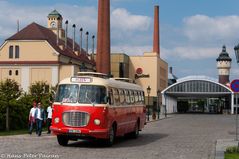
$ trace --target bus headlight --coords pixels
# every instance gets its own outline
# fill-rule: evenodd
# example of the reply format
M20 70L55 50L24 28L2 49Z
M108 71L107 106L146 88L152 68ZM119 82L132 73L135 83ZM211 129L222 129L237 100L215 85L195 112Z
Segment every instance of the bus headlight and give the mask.
M101 123L99 119L95 119L94 122L95 125L100 125L100 123Z
M59 123L60 119L59 121L59 117L56 117L54 120L54 121L55 124Z

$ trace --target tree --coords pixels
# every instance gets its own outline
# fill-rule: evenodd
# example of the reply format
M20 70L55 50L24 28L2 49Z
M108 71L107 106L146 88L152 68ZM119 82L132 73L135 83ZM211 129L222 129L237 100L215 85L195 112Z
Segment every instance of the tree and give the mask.
M49 100L52 100L54 95L55 89L55 87L51 87L50 89L49 85L45 82L43 81L40 81L33 83L30 87L29 93L32 95L35 100L39 102L40 100L45 107L49 104Z
M6 130L8 131L10 130L9 123L9 109L12 105L16 105L17 101L21 94L21 90L20 90L19 86L16 81L9 79L4 80L6 81L1 81L0 84L0 106L4 109L5 107L6 111Z

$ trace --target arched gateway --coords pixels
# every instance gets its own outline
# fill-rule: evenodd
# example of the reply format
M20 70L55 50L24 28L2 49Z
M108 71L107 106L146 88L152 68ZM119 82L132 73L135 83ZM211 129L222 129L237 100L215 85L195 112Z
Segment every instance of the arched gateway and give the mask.
M168 112L166 113L181 112L196 112L215 113L230 112L232 115L234 112L234 93L228 87L217 82L213 79L205 76L191 76L184 78L180 79L174 84L168 87L162 91L162 100L164 107L161 112L163 113Z

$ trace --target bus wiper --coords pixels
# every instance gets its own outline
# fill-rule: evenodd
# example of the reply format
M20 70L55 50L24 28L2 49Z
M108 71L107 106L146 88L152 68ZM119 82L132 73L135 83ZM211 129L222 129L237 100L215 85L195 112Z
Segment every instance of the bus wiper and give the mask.
M90 98L88 97L88 93L86 93L86 98L88 102L92 104L92 106L95 106L95 102L92 102L92 98Z

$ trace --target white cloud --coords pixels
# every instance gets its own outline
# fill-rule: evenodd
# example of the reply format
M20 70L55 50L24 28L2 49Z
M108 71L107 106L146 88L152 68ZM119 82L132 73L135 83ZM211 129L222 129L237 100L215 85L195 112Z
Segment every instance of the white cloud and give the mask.
M146 46L134 46L125 44L125 45L116 46L112 46L111 48L111 52L114 53L125 53L129 55L143 55L144 52L150 52L152 50L152 46L144 45Z
M163 55L166 59L170 60L172 56L180 59L201 60L210 58L214 58L216 59L221 51L221 47L225 44L227 47L227 51L229 54L234 52L233 47L238 40L239 16L231 16L211 17L204 15L197 15L189 17L183 19L183 28L174 28L174 30L178 30L178 32L173 32L174 36L168 41L172 43L172 46L167 46L167 48L162 48ZM168 31L167 34L170 35L170 31ZM166 35L165 37L171 37Z
M191 40L203 41L201 40L209 41L221 39L225 40L238 37L239 20L239 16L227 16L215 17L211 17L204 15L196 15L184 19L184 32L187 37Z
M121 8L118 8L112 11L111 20L112 28L113 28L125 31L138 31L136 30L143 31L147 31L149 28L151 22L151 18L146 16L138 15L134 15L129 12L125 9Z
M84 27L85 32L87 30L91 32L96 32L97 24L97 12L96 8L92 7L83 7L67 5L44 6L17 6L6 1L0 1L0 21L2 22L0 25L0 38L7 38L16 33L17 24L17 20L21 21L20 22L20 29L24 28L27 25L33 22L36 22L41 25L46 27L47 25L47 16L52 10L56 9L63 16L64 20L68 19L71 26L74 22L80 29L80 27ZM74 12L68 12L72 10L74 10Z
M88 31L92 34L96 35L97 29L97 6L83 6L63 4L59 4L52 6L19 6L9 2L11 1L0 1L0 21L2 22L0 25L0 39L4 40L9 37L16 33L17 27L17 20L21 21L20 22L20 29L22 29L26 26L33 22L35 22L46 27L47 25L47 16L52 10L56 9L64 17L63 21L67 20L69 21L70 30L73 22L77 27L77 32L80 27L83 27L84 32ZM148 31L152 21L150 17L139 15L133 14L125 9L121 8L112 9L111 16L111 38L112 44L115 52L124 52L130 54L142 53L146 51L151 51L146 49L143 45L147 45L147 41L151 35L147 36L146 34ZM72 37L72 32L73 31L69 30L69 37Z
M177 47L170 49L162 48L161 51L164 58L169 59L173 57L176 58L184 59L197 60L209 58L213 58L211 57L217 58L221 50L218 49L220 48L207 48L203 47L189 46L183 46L181 47Z

